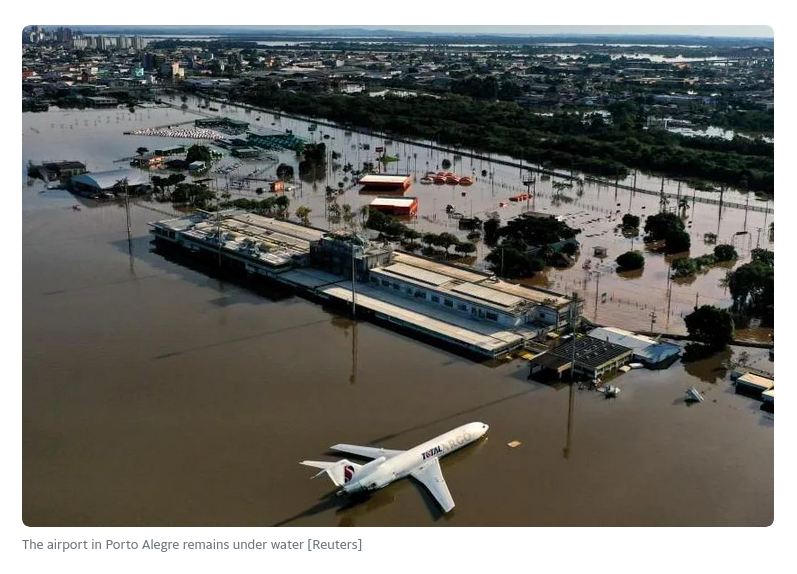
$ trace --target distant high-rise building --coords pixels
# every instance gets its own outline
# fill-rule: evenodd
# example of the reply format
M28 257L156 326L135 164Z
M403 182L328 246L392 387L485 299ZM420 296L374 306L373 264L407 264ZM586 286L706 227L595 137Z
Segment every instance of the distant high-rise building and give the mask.
M141 50L145 48L147 43L146 39L140 36L134 36L132 39L132 47L137 50Z
M109 37L105 36L101 36L97 39L99 40L98 45L98 49L103 50L111 50L117 47L116 38Z
M57 32L56 37L57 41L64 44L70 44L72 37L72 29L64 27L60 27Z
M71 43L72 49L84 49L88 47L88 39L85 37L73 37Z

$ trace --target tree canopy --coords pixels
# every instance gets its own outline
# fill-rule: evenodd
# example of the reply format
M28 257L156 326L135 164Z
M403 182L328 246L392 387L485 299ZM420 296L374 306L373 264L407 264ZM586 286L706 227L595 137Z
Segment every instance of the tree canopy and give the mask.
M212 160L211 152L209 147L202 145L196 144L188 148L187 152L186 161L189 163L196 161L202 161L207 164Z
M718 351L723 349L733 340L734 328L732 316L727 310L708 305L704 305L696 309L684 318L690 338L704 345L711 351Z
M642 269L644 266L644 257L642 253L638 251L629 251L622 254L615 259L621 271L626 271Z
M714 251L714 255L717 261L721 262L724 261L729 261L737 259L738 255L735 249L732 245L725 244L715 245Z

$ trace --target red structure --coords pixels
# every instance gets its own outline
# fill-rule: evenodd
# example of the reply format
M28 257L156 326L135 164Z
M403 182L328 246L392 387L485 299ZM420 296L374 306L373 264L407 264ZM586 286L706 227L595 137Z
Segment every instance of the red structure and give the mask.
M404 191L410 186L412 178L409 174L370 174L361 178L358 183L361 185L371 189L378 189L386 191Z
M377 197L370 204L371 208L387 214L403 217L416 217L418 208L418 201L417 197Z

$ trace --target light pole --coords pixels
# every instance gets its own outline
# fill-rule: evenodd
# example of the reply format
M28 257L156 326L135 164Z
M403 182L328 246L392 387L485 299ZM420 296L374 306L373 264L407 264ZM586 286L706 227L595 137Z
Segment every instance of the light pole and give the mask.
M352 274L352 314L353 318L356 317L356 267L355 248L356 250L355 242L356 234L352 231L351 238L351 252Z

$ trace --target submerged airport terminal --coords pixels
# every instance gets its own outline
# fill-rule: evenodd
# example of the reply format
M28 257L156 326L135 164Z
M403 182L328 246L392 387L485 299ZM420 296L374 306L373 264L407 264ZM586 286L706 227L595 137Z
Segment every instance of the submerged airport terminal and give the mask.
M227 210L216 213L206 212L149 223L157 244L178 249L195 257L209 258L230 270L284 284L314 299L351 308L357 315L371 317L414 332L484 358L494 358L523 347L530 342L544 340L549 333L559 333L572 329L572 317L580 317L580 308L573 312L571 299L552 291L520 285L501 280L491 274L406 253L385 244L371 241L359 234L347 231L331 232L237 210Z

